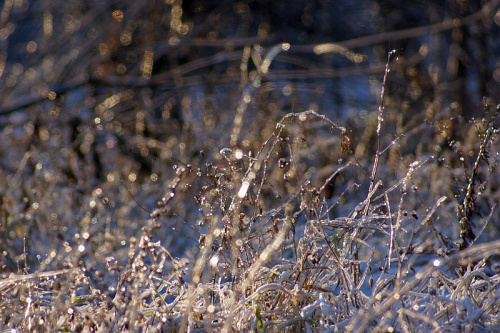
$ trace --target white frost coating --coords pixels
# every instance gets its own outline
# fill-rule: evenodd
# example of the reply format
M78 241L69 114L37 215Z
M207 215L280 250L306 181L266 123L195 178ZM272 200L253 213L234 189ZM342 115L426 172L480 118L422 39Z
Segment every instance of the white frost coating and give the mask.
M244 180L238 192L238 197L242 199L244 198L247 192L250 185L250 182L246 180Z

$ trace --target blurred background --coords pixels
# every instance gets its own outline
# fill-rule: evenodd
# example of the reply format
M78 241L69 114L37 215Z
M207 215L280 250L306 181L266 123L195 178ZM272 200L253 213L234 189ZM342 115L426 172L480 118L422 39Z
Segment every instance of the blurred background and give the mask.
M500 1L494 0L359 0L273 1L269 0L211 1L152 0L148 1L6 0L0 6L0 218L1 271L32 271L40 265L58 266L50 259L65 255L84 242L81 252L89 257L84 264L98 268L106 257L127 252L130 237L135 236L165 193L178 165L193 169L192 179L179 189L164 228L158 232L163 245L179 255L199 241L195 225L199 215L194 199L206 182L196 180L196 171L205 171L209 162L216 166L222 160L221 149L229 146L236 111L244 90L258 74L257 67L272 46L286 41L291 49L276 56L260 86L252 91L251 101L243 117L242 134L234 146L255 153L286 113L315 110L347 128L353 156L371 161L375 147L373 137L388 52L396 50L387 84L387 109L385 145L404 133L400 155L440 154L453 142L462 142L466 135L458 124L482 115L484 103L498 103L500 94ZM340 150L327 147L303 163L318 170L341 158ZM281 189L273 189L267 203L271 208Z

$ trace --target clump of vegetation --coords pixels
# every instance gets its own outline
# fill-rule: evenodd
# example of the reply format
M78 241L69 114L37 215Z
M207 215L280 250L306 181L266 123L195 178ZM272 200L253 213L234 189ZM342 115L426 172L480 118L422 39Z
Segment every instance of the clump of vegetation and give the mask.
M477 242L493 216L495 204L485 216L479 212L482 195L492 190L490 184L496 181L494 172L497 162L494 146L498 131L499 110L486 105L485 119L469 124L478 132L471 166L461 157L463 171L461 177L442 159L425 153L396 168L390 166L391 149L398 145L399 138L383 148L381 137L384 118L386 81L389 70L389 60L384 78L375 135L377 141L373 163L352 151L348 130L313 110L286 114L274 127L256 152L238 147L243 126L237 119L244 116L252 91L259 86L259 75L245 91L234 122L231 148L223 148L218 166L209 162L198 170L189 165L175 166L175 175L149 220L139 221L142 230L139 237L123 241L129 246L109 251L114 254L101 259L87 250L95 242L109 242L105 239L93 239L92 220L106 211L109 200L97 188L80 223L84 228L73 244L63 243L63 250L54 249L45 259L38 256L39 268L30 274L27 251L19 262L19 274L5 274L0 284L3 325L22 330L44 330L50 327L65 331L324 331L407 330L420 331L461 329L494 331L499 328L498 264L491 262L500 251L500 241ZM205 184L192 200L199 210L196 223L185 222L199 234L198 245L183 259L174 257L164 243L162 230L172 210L172 202L182 195L182 187L195 186L196 181ZM432 182L442 181L436 174L447 167L458 194L453 198L433 192ZM322 150L337 158L327 165L311 166ZM259 71L264 74L279 48L273 48ZM4 223L13 223L8 203L4 198ZM90 271L98 263L105 262L107 272ZM476 224L481 227L477 237L473 230Z
M281 43L267 49L256 43L268 41L264 25L257 40L228 39L225 52L198 60L190 47L218 47L217 39L195 39L193 23L183 22L181 2L170 1L169 26L156 25L168 34L168 43L152 46L147 33L154 26L131 20L121 26L124 17L141 17L142 5L130 6L128 11L100 5L90 12L96 17L112 12L110 35L83 29L92 19L67 20L67 34L52 42L62 49L77 35L95 37L88 49L74 48L70 54L52 54L70 68L76 59L88 59L74 80L64 81L58 72L45 73L50 59L46 58L38 69L22 74L27 83L2 92L9 96L27 86L42 93L43 98L21 99L0 108L0 153L2 157L0 201L0 326L2 331L127 332L198 332L479 331L500 331L500 265L499 216L496 205L500 200L498 169L500 104L492 97L483 99L481 110L463 110L474 103L446 101L460 82L442 82L434 67L422 71L428 51L423 45L416 57L405 57L400 50L389 52L382 64L369 68L371 85L380 93L378 103L369 104L370 111L347 116L332 113L322 101L325 86L315 86L310 95L312 83L290 81L301 75L342 75L290 55L295 44ZM365 62L368 56L352 51L363 39L348 43L316 45L315 54L331 53L354 65ZM466 25L481 15L488 16L493 9L486 6L475 14L433 26L434 30L457 29L457 20ZM250 8L239 2L233 9L248 27ZM35 85L35 74L67 84L60 86ZM283 64L310 66L307 71L282 69ZM454 45L459 46L458 29L452 33ZM448 67L458 66L451 54ZM156 74L153 68L174 68ZM28 52L35 53L37 45L30 44ZM227 27L217 26L218 37ZM190 77L199 68L207 72ZM404 36L421 32L409 29ZM194 11L206 10L199 3ZM241 44L241 53L231 50ZM178 52L169 58L166 50Z

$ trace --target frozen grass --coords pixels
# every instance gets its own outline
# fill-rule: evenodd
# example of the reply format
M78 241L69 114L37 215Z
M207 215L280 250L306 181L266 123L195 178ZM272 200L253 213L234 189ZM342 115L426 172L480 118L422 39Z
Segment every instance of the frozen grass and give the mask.
M233 123L225 126L230 135L219 153L204 156L217 141L218 131L201 133L189 142L193 164L177 163L173 170L157 164L144 176L132 171L141 167L141 160L119 152L127 147L119 135L107 137L110 128L87 125L70 126L74 120L57 117L63 124L54 123L49 112L29 127L10 124L2 134L2 142L17 142L2 147L2 154L17 165L3 165L1 177L6 188L1 197L1 246L3 263L0 284L0 312L3 331L126 332L275 332L395 331L400 332L460 331L469 332L498 332L500 328L500 277L497 203L500 198L498 190L498 108L485 104L484 119L460 125L459 136L439 142L444 130L438 118L394 132L383 123L395 123L398 108L386 104L385 87L391 61L387 61L378 112L362 126L341 125L313 110L289 113L274 122L248 111L274 56L287 45L270 50L257 75L242 94ZM168 143L148 141L137 135L133 144L172 160L175 155ZM104 160L99 160L98 137L108 146ZM414 141L427 133L432 140L426 146ZM50 140L45 135L59 127L63 133ZM99 178L99 169L111 170ZM405 153L406 145L419 147ZM454 120L444 119L447 127Z

